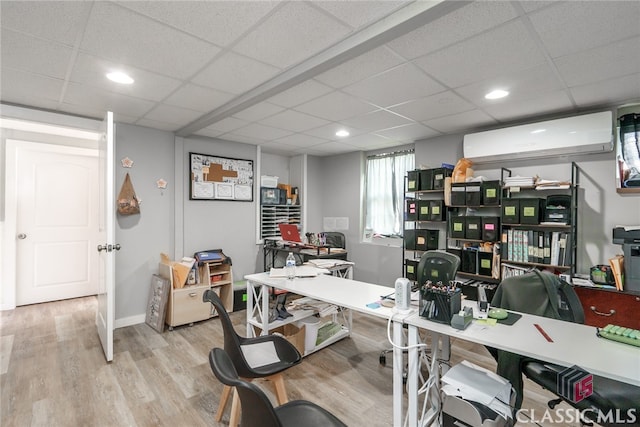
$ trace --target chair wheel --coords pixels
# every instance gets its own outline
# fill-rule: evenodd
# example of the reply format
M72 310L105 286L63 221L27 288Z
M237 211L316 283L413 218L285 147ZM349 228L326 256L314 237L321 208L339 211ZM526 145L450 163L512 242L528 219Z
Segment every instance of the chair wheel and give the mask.
M386 366L386 356L384 352L382 352L379 357L379 362L381 366Z

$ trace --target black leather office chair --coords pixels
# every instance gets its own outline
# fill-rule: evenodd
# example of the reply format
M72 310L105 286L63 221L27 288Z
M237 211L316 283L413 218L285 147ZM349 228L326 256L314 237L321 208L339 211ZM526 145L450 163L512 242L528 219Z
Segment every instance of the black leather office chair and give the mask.
M457 255L441 250L430 250L423 253L418 264L416 275L418 287L423 286L428 280L435 284L440 282L444 285L449 285L450 281L454 281L460 264L460 259ZM386 366L386 355L393 352L393 348L382 350L379 356L379 362L382 366Z
M220 318L224 333L224 348L230 357L239 376L246 379L264 378L274 383L278 403L283 404L288 401L282 371L301 362L302 357L295 346L283 337L275 335L267 335L249 338L243 337L237 334L226 309L215 291L209 289L203 293L203 302L210 302L215 308ZM216 416L216 421L220 422L232 387L225 385ZM234 392L229 425L235 427L240 414L239 401L236 393Z
M503 280L497 289L491 303L495 307L501 307L506 309L579 323L584 323L584 312L573 287L549 272L534 271L521 276L508 278ZM593 393L577 403L560 396L548 403L551 410L559 403L564 401L581 411L586 410L585 416L593 416L597 410L607 413L611 411L626 414L630 408L637 412L640 401L640 387L593 375ZM498 362L497 373L511 381L512 385L517 392L516 409L521 408L523 397L522 373L534 382L556 394L558 374L568 367L553 364L507 352L493 349L489 349ZM601 426L621 425L605 420L596 420ZM583 420L586 424L591 420ZM628 423L624 425L640 425Z
M289 402L274 408L269 399L257 385L239 378L233 362L227 353L222 348L215 348L210 351L209 360L211 368L215 376L227 387L234 387L240 397L242 408L241 427L248 427L341 427L346 425L325 409L309 401L299 400Z
M325 232L326 242L327 245L333 248L339 248L346 249L346 238L343 232Z

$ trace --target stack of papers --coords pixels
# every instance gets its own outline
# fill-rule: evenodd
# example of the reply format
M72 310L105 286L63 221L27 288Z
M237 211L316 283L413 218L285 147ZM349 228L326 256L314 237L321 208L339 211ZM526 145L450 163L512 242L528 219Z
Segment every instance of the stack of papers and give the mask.
M509 405L511 397L512 389L510 382L494 373L467 361L463 361L450 369L442 378L443 387L442 391L451 396L457 396L465 400L480 403L488 407L507 419L512 419L512 412Z
M548 180L542 179L538 179L536 182L536 190L557 189L567 189L571 186L569 181Z
M319 268L329 269L336 267L354 265L354 263L350 261L343 260L337 259L311 259L307 263Z
M504 187L534 187L535 183L535 177L527 177L515 176L513 177L509 177L505 178Z

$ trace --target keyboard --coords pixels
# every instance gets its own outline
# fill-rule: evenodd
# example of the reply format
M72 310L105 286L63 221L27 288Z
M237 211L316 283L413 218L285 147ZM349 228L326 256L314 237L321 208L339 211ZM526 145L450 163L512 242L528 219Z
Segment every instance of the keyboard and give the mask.
M597 334L598 336L603 338L628 344L635 346L640 347L640 330L633 329L611 324L609 324L603 328L599 328Z

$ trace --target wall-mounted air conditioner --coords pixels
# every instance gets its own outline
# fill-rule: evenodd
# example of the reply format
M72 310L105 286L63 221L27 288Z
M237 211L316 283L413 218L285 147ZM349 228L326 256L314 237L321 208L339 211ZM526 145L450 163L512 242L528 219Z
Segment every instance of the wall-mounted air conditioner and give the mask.
M540 158L591 153L601 153L613 151L613 124L611 111L601 112L511 127L465 135L463 142L463 156L477 163Z

